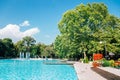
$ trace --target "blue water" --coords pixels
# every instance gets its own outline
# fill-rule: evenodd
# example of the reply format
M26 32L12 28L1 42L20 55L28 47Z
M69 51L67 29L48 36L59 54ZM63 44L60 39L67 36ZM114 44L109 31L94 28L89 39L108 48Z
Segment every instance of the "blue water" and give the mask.
M0 80L77 80L77 76L73 67L69 65L49 65L43 64L43 60L0 60Z

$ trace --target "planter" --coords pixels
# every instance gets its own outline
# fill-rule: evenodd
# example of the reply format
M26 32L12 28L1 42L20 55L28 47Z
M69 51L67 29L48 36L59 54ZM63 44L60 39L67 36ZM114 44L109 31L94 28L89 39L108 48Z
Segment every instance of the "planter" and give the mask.
M100 64L96 62L93 62L92 64L94 68L95 66L95 68L99 66Z
M115 61L115 64L118 66L120 66L120 61Z

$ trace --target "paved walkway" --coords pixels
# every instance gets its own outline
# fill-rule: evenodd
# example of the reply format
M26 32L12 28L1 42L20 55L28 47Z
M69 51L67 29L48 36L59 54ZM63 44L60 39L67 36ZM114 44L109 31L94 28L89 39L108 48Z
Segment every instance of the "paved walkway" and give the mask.
M98 68L103 70L106 71L107 71L116 75L120 76L120 69L116 69L111 67L98 67ZM120 80L120 79L119 78L119 80Z
M95 68L91 67L91 69L100 75L108 80L120 80L120 76L113 74L115 71L112 72L112 73L99 68ZM109 70L109 69L108 68L108 70ZM119 73L119 75L120 75L120 74Z
M77 61L74 65L74 67L76 71L78 78L78 80L107 80L107 79L101 76L92 70L91 69L92 66L90 64L86 64L78 62Z

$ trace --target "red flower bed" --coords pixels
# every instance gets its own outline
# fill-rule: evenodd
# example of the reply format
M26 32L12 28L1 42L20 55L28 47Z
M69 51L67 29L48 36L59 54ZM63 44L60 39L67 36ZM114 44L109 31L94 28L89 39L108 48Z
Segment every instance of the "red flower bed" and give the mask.
M94 62L95 60L99 60L103 58L103 55L99 53L95 54L93 54L93 58Z
M96 60L101 60L103 57L103 55L99 53L96 54L93 54L93 58L94 62L92 63L93 67L97 67L100 66L100 62Z

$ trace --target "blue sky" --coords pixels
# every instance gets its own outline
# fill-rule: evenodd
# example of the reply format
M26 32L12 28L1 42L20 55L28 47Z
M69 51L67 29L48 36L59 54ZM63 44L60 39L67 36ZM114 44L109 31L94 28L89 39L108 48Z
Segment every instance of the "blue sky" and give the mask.
M120 17L120 4L119 6L120 1L118 0L0 0L0 38L8 37L12 38L14 42L18 41L19 40L23 37L28 35L29 36L33 36L36 40L37 42L46 43L44 44L49 44L53 43L56 37L59 33L58 27L57 25L59 22L64 12L71 9L75 8L78 5L82 3L85 4L95 2L101 2L106 4L110 13L111 14L116 15L114 16Z

